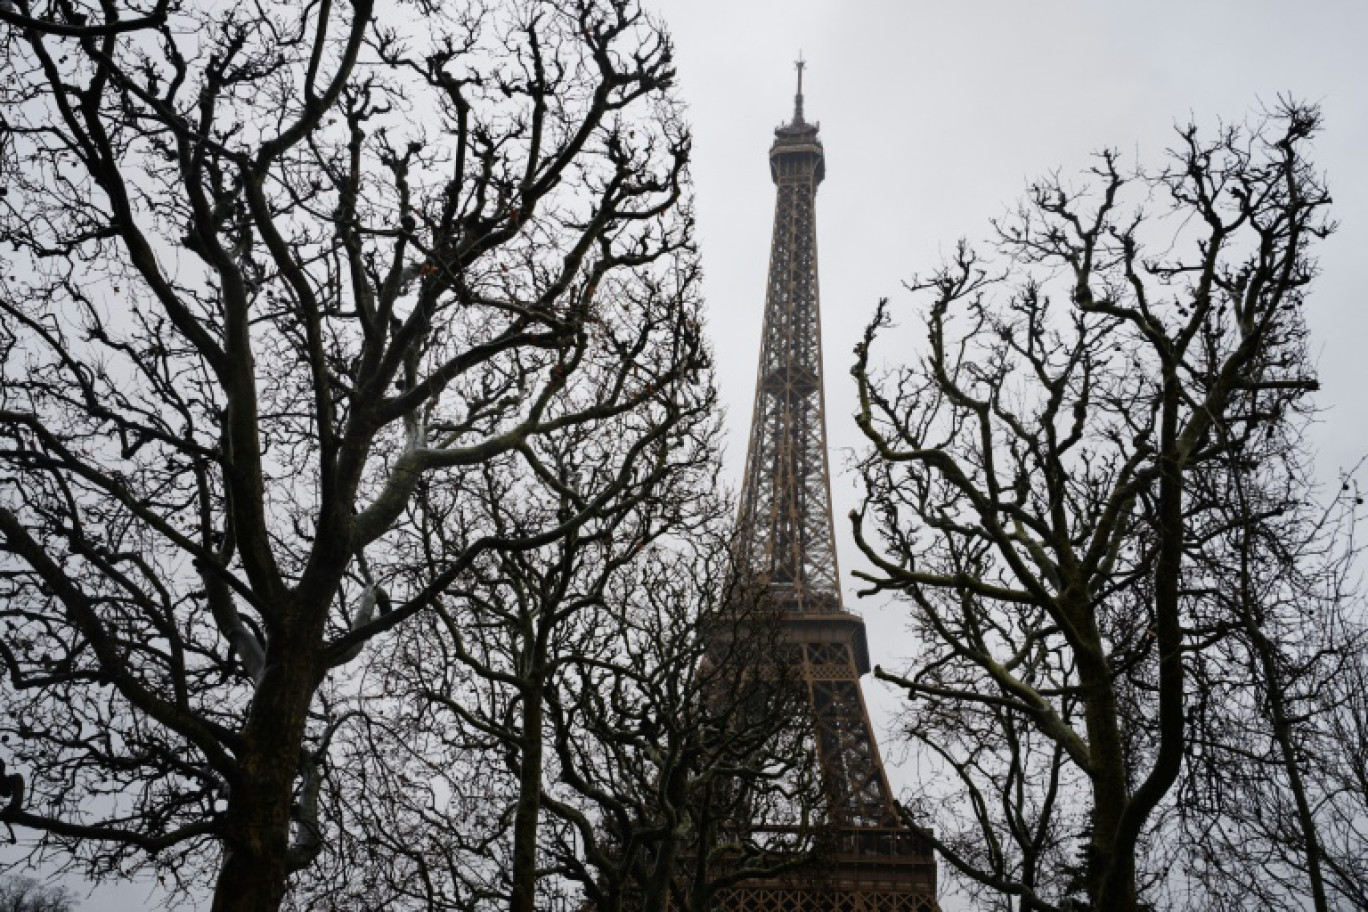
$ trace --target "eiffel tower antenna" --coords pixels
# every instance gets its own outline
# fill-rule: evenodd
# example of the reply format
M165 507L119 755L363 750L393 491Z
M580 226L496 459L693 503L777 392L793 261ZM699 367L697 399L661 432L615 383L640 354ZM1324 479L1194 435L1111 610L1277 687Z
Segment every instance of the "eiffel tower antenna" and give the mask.
M794 120L778 129L768 157L777 193L756 390L738 520L738 555L741 572L763 586L769 600L781 613L783 636L806 684L832 829L831 850L818 876L780 877L731 888L715 907L726 912L821 912L866 909L882 912L933 912L937 867L925 840L900 819L877 749L858 680L870 667L864 622L842 605L833 529L823 388L815 209L815 193L826 172L819 127L804 122L802 80L805 64L800 55Z

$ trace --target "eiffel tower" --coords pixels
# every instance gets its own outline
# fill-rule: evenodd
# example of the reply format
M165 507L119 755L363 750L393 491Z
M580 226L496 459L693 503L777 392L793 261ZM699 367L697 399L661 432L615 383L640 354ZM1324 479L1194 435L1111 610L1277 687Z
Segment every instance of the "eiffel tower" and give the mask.
M832 830L816 870L745 883L717 895L715 909L725 912L935 912L936 863L923 838L900 821L877 749L858 679L870 669L864 620L843 608L834 543L823 392L814 196L826 170L818 126L804 120L802 82L804 63L800 59L793 120L778 128L768 157L777 194L754 410L737 526L741 572L764 585L770 601L781 613L785 653L801 665L801 677L807 686Z

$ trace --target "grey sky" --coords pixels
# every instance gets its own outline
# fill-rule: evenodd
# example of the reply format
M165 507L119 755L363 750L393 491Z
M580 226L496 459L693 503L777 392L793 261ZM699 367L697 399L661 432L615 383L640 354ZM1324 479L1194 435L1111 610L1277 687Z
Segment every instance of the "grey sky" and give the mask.
M1241 119L1261 101L1273 102L1281 92L1322 104L1328 128L1318 143L1318 162L1328 174L1341 231L1321 247L1323 275L1312 295L1310 319L1326 409L1315 437L1327 479L1368 451L1368 398L1363 387L1368 329L1368 180L1363 159L1368 143L1368 3L1352 0L1288 3L1269 0L1155 0L1145 4L1078 0L969 0L935 3L875 0L655 0L676 38L682 90L695 131L695 179L711 324L724 400L730 412L729 477L739 481L757 355L773 196L766 160L772 129L792 113L793 61L800 48L808 61L806 114L822 124L828 171L818 202L829 434L836 449L858 446L848 369L853 344L880 296L900 297L902 280L933 267L960 237L982 238L990 220L1019 198L1026 181L1056 167L1075 172L1098 147L1111 146L1154 163L1171 140L1174 120ZM843 516L855 500L851 479L839 471L834 480L838 538L849 603L866 612L875 661L894 666L906 644L895 608L856 603L848 583L854 553ZM140 909L148 893L144 887L103 894L85 909ZM896 699L868 688L883 722ZM899 753L884 733L884 755Z
M711 324L730 433L729 478L739 482L753 390L773 202L766 155L774 127L792 113L793 61L801 49L807 61L805 114L822 125L828 172L817 199L829 435L834 449L859 446L849 373L853 345L880 296L904 303L894 314L906 325L919 320L900 284L913 274L929 272L961 237L984 238L989 223L1020 197L1027 181L1056 168L1075 174L1099 147L1116 147L1131 161L1158 162L1173 138L1174 122L1237 120L1284 95L1322 104L1326 127L1316 146L1316 161L1327 174L1341 231L1319 247L1322 271L1310 300L1311 351L1319 366L1323 414L1312 439L1327 483L1368 451L1365 338L1368 334L1368 183L1363 156L1368 144L1368 2L1164 1L1141 4L1077 0L916 3L891 0L694 0L656 4L676 37L682 91L695 132L694 170ZM838 541L848 603L867 615L874 661L895 667L910 648L895 606L857 602L849 576L855 554L844 515L855 502L854 484L837 452L833 479ZM887 730L897 697L866 682L885 756L896 762L900 752ZM904 763L894 780L916 773Z
M1362 157L1368 142L1368 4L1349 2L1288 5L1266 2L1149 3L1141 13L1131 4L1067 0L1030 4L1001 0L953 4L816 0L694 0L688 3L657 3L676 37L684 96L695 131L695 179L712 325L724 394L732 413L735 474L739 474L744 426L749 418L773 201L766 156L773 128L792 113L793 59L801 48L807 59L806 114L821 123L828 168L819 197L819 232L830 429L835 446L852 445L851 391L845 377L855 339L879 296L899 297L902 280L933 267L960 237L984 237L989 222L1019 198L1027 180L1055 168L1074 173L1103 145L1155 163L1173 138L1173 123L1191 118L1201 125L1238 119L1282 94L1321 103L1328 127L1317 144L1317 161L1328 174L1341 231L1320 248L1323 273L1313 292L1310 315L1327 410L1317 441L1328 470L1352 462L1368 443L1363 428L1368 402L1358 395L1360 346L1368 321L1362 302L1368 279L1368 184Z

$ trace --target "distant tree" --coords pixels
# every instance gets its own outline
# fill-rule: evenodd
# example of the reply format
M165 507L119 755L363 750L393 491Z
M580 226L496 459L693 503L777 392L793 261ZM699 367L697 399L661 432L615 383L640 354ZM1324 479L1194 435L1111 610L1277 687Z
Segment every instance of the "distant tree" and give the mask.
M1170 864L1184 876L1165 906L1223 912L1257 904L1269 908L1309 908L1321 912L1360 904L1333 874L1338 864L1361 854L1361 846L1346 853L1330 839L1333 809L1352 794L1325 775L1350 757L1354 748L1332 730L1353 702L1340 682L1352 679L1365 647L1361 597L1354 589L1358 550L1354 542L1356 499L1348 482L1326 509L1318 503L1303 435L1305 419L1284 419L1217 429L1221 453L1188 490L1193 521L1185 554L1184 586L1192 600L1186 631L1196 645L1184 665L1191 676L1186 757L1172 805L1159 811L1155 844L1156 868Z
M149 864L173 886L215 881L214 910L277 909L291 877L326 851L324 821L344 706L358 685L349 667L383 670L409 625L456 610L462 584L493 556L541 549L630 510L674 463L674 441L712 408L685 181L689 141L671 93L670 41L630 0L514 0L485 4L352 4L20 3L0 15L0 187L0 661L6 677L0 733L0 820L98 879ZM583 483L556 473L554 459L573 442L586 448ZM507 500L500 514L466 508L497 488ZM519 511L551 491L560 509ZM424 550L440 518L441 549Z
M1125 175L1114 152L1103 153L1077 188L1055 176L1033 186L1017 214L995 225L1004 266L991 266L963 244L952 262L911 289L929 299L929 350L920 366L881 377L873 366L873 346L891 323L883 304L856 353L861 426L873 447L861 465L867 498L853 517L859 547L874 564L869 591L895 591L908 600L919 642L911 669L877 673L907 690L907 734L939 760L950 779L923 790L943 858L976 887L986 908L1135 910L1161 893L1164 812L1187 799L1174 788L1221 788L1219 764L1201 768L1209 736L1238 750L1235 734L1204 725L1204 703L1220 680L1238 679L1241 696L1223 710L1268 720L1267 735L1240 738L1268 748L1270 768L1290 773L1306 758L1282 741L1270 709L1315 685L1277 676L1297 661L1323 686L1330 666L1310 656L1261 655L1258 644L1304 623L1240 577L1240 556L1253 558L1263 578L1293 580L1265 547L1278 517L1292 517L1297 535L1315 531L1296 507L1300 483L1281 484L1274 452L1250 446L1272 434L1286 444L1316 384L1304 349L1303 296L1316 271L1311 246L1329 232L1328 195L1304 150L1320 124L1316 110L1288 103L1255 128L1225 127L1212 140L1184 127L1166 168ZM1250 471L1266 471L1256 493L1237 484Z
M627 512L589 523L539 550L488 553L448 588L439 605L395 639L395 653L361 670L362 684L328 710L338 722L334 784L321 812L333 851L302 878L292 902L300 908L584 909L663 909L672 890L701 898L720 885L805 858L816 827L780 838L746 838L738 823L775 819L780 789L787 823L821 817L803 696L773 663L778 625L758 599L743 597L730 570L730 507L706 494L716 466L711 434L674 438L675 472ZM466 501L467 516L486 510L495 522L564 506L549 489L531 504L495 484L480 505ZM601 451L570 447L556 458L554 472L566 480L591 476ZM440 555L451 523L439 522L423 530L424 547ZM676 901L675 908L708 908L702 900Z
M565 824L549 831L557 839L547 853L598 912L709 912L718 892L745 881L800 867L817 860L828 815L804 680L783 641L781 617L762 589L737 574L731 536L720 531L731 526L732 511L728 508L708 525L691 530L684 541L630 567L609 593L604 656L570 663L560 685L549 693L547 715L554 738L556 781L545 802L549 815Z
M510 474L488 471L454 498L447 488L424 490L407 573L416 587L438 574L461 544L467 526L503 529L540 517L567 515L625 464L639 472L630 504L594 517L558 539L534 549L486 552L446 587L429 612L394 638L389 650L357 665L357 681L339 692L328 713L337 720L338 763L328 773L336 783L322 814L339 841L338 853L305 878L296 902L308 908L335 901L349 908L380 891L380 906L549 909L573 893L544 855L545 795L556 787L547 707L572 666L593 665L614 671L617 630L640 621L644 605L614 601L635 565L655 561L663 539L675 539L715 516L707 494L715 473L716 415L702 410L672 429L669 446L649 462L624 460L613 451L634 444L630 435L569 433L544 447L544 463L556 486L510 486ZM670 660L667 643L639 641L642 662L662 666Z
M1334 677L1327 682L1311 705L1316 731L1323 736L1312 744L1329 748L1319 755L1308 750L1304 757L1312 765L1318 845L1327 895L1335 897L1344 908L1368 908L1368 651L1360 625L1358 647L1349 654Z
M12 875L0 876L0 912L73 912L76 908L76 899L69 889L63 886L47 886L32 878Z

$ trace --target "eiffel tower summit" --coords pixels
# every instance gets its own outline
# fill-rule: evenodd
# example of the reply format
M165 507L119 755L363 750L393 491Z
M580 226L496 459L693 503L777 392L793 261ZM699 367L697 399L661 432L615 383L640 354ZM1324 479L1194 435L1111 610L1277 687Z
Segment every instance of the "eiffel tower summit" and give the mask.
M823 392L815 206L816 191L825 174L825 157L818 126L804 120L802 81L804 64L800 59L793 120L777 129L769 155L771 175L777 190L762 336L751 430L737 526L741 572L764 585L769 600L781 613L785 655L800 664L815 728L815 742L831 817L831 832L817 869L745 884L722 895L716 908L730 912L917 912L935 911L936 863L923 838L900 821L878 753L859 682L870 666L864 622L842 605L834 537Z

